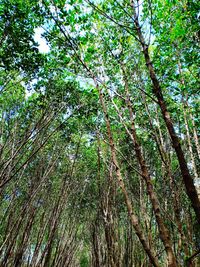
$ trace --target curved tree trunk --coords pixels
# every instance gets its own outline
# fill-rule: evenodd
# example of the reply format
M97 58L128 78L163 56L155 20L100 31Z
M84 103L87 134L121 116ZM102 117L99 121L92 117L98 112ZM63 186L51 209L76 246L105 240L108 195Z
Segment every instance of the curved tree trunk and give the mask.
M196 189L194 185L193 180L190 174L184 154L178 137L175 131L175 129L169 111L168 113L167 105L164 99L161 86L157 77L152 63L150 58L148 46L145 41L143 34L141 30L141 26L139 23L138 17L136 13L133 0L131 0L131 4L133 8L134 17L134 21L138 37L143 50L144 57L152 83L153 87L153 92L156 97L161 110L162 115L171 138L172 144L175 150L178 159L181 172L183 179L184 185L185 183L186 192L191 202L197 219L200 224L200 203Z
M118 162L116 155L116 153L114 141L112 136L109 118L107 111L107 109L104 102L103 95L103 94L96 81L95 79L95 83L99 93L99 96L103 111L105 118L110 147L111 154L113 165L114 163L117 178L119 186L120 187L125 199L126 204L130 218L131 222L140 241L152 264L156 267L160 266L152 250L149 246L148 243L145 238L141 227L140 226L138 218L134 212L133 208L126 189Z

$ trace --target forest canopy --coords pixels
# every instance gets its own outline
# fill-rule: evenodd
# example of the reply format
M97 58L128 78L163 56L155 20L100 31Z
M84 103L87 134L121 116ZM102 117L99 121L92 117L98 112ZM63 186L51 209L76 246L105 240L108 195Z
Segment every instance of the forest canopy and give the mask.
M199 85L200 43L200 2L195 0L28 0L1 0L0 7L0 224L0 266L7 267L159 267L200 266L200 89Z

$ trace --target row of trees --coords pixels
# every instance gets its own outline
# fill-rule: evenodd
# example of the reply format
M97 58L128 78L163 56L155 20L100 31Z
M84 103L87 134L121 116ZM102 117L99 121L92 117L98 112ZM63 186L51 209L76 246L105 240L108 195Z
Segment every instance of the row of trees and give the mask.
M136 266L198 266L200 249L200 190L199 175L200 171L199 114L198 83L199 43L198 1L166 1L160 0L130 1L94 1L86 0L70 1L58 0L28 1L12 0L8 2L3 0L0 9L0 51L1 55L0 70L0 104L1 108L0 123L0 195L1 199L0 220L0 266L95 266L127 267ZM44 30L42 36L49 46L48 53L41 53L33 32L38 29Z

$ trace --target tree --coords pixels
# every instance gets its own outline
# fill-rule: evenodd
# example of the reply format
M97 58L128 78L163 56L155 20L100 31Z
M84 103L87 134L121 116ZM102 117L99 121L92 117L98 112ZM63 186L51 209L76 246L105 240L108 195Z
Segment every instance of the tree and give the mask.
M26 6L20 0L7 3L3 1L1 5L1 42L0 53L2 54L0 100L1 114L0 167L0 192L1 198L0 221L0 266L113 266L198 266L199 244L199 204L198 194L199 158L197 84L198 70L198 5L196 1L151 1L72 1L26 1ZM43 35L49 46L49 53L40 54L34 35L35 29L41 27L44 31Z

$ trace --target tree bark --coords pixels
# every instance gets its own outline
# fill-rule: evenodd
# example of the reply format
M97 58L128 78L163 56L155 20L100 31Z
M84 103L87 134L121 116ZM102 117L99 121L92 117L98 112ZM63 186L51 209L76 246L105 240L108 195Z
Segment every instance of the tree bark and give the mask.
M150 198L150 199L156 220L158 227L161 239L165 248L165 249L167 256L168 262L168 266L175 267L177 266L175 256L173 252L172 245L172 243L169 232L166 226L165 226L163 218L162 218L160 205L152 183L151 179L147 166L146 161L143 155L141 146L138 141L137 135L135 127L134 116L131 103L129 96L128 80L127 79L124 68L122 63L123 79L124 77L126 96L127 105L129 112L131 124L131 138L133 142L136 156L138 162L140 167L142 176L146 184L147 192Z
M135 214L125 186L121 172L116 155L116 153L114 141L112 135L110 123L109 118L107 111L107 109L104 102L103 94L97 83L95 79L94 78L95 84L99 93L100 102L102 106L103 111L105 118L110 147L111 154L113 165L114 163L117 178L119 186L120 187L125 199L126 204L130 218L131 222L140 241L152 264L156 267L160 266L152 250L149 246L145 238L142 230L140 226L138 218Z
M150 58L148 46L145 41L143 34L141 30L141 26L139 23L138 16L135 9L134 4L134 0L131 0L131 4L133 8L134 17L134 21L138 37L143 50L144 57L152 83L153 87L153 92L156 97L161 110L162 116L168 130L174 148L178 159L181 172L183 179L184 185L185 183L186 192L191 202L197 219L200 224L200 203L196 189L194 185L193 180L190 174L184 154L178 137L175 130L170 114L168 111L166 102L164 100L162 89L159 81L157 77L152 63Z

